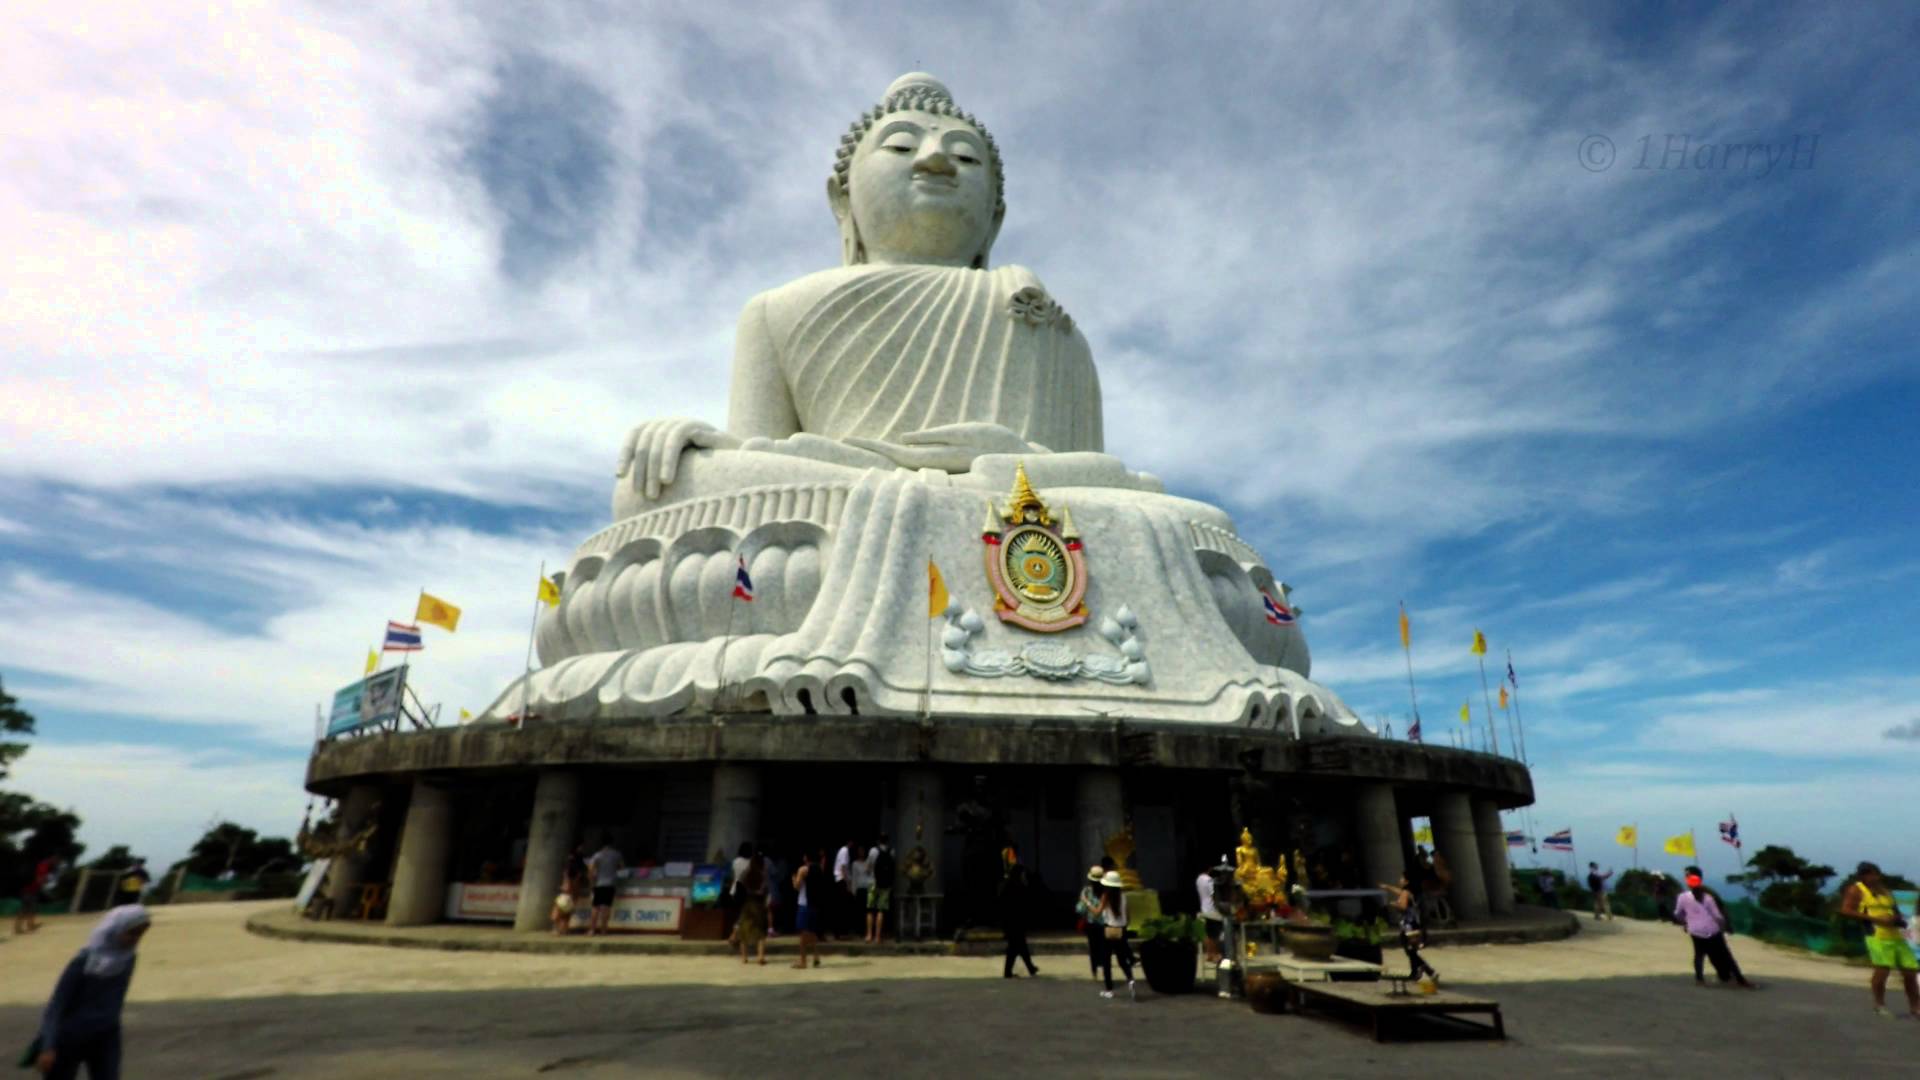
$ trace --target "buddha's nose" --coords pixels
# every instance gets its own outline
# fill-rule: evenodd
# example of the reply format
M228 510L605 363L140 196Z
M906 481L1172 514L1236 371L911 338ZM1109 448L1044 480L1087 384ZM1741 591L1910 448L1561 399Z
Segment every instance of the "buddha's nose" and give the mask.
M924 171L932 174L950 176L957 175L957 169L949 156L936 145L928 148L918 155L914 164L915 171Z

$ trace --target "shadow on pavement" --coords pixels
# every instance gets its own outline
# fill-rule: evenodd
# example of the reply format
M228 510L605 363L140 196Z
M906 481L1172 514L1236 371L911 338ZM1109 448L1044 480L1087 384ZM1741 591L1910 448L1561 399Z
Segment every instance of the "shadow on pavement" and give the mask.
M1695 987L1688 972L1672 976L1458 986L1503 1003L1508 1043L1448 1041L1375 1044L1363 1030L1322 1016L1265 1016L1209 996L1159 997L1142 988L1139 1004L1099 999L1095 983L1063 972L1036 980L884 980L755 987L584 988L278 997L131 1004L126 1013L127 1076L140 1079L257 1080L316 1077L724 1077L1060 1075L1216 1077L1254 1072L1353 1077L1383 1066L1425 1077L1486 1076L1489 1069L1530 1076L1636 1075L1898 1075L1920 1055L1920 1024L1873 1018L1864 989L1782 980L1755 992ZM0 1008L0 1046L25 1045L38 1018L36 1009Z

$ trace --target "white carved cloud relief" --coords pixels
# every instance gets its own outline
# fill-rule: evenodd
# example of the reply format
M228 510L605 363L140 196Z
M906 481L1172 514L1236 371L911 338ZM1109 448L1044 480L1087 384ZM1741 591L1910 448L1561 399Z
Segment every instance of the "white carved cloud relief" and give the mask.
M1878 547L1808 563L1808 537L1780 536L1777 580L1733 569L1704 576L1666 556L1540 581L1421 579L1433 545L1484 543L1490 561L1530 557L1616 515L1644 512L1697 481L1673 446L1742 424L1763 426L1895 371L1915 298L1909 235L1849 236L1857 257L1753 303L1752 246L1728 242L1813 191L1849 216L1870 200L1912 199L1913 177L1871 174L1835 139L1833 165L1785 183L1718 185L1579 171L1573 147L1587 131L1791 131L1835 56L1877 56L1851 13L1788 17L1762 33L1721 15L1669 55L1633 55L1584 20L1520 21L1504 43L1457 15L1316 10L1313 19L1221 6L1165 22L1123 11L1049 34L1011 32L1011 9L894 13L812 3L604 19L568 5L476 10L453 4L222 10L125 4L78 29L65 11L19 9L0 16L0 245L0 576L29 601L0 631L0 674L43 715L41 785L64 758L61 716L137 718L160 744L194 743L210 730L282 765L297 759L312 703L353 674L368 639L425 584L467 606L469 623L421 657L421 675L451 707L481 707L523 661L533 572L600 524L619 438L638 419L679 414L723 420L733 321L746 296L835 261L836 236L821 193L838 133L901 70L936 72L1007 152L1009 217L994 258L1034 267L1092 342L1106 392L1109 449L1177 490L1221 499L1307 608L1317 671L1366 717L1401 705L1391 599L1419 587L1416 669L1446 719L1478 682L1456 641L1498 609L1540 627L1527 641L1538 721L1605 738L1586 703L1606 701L1610 717L1753 663L1770 688L1783 657L1754 608L1796 591L1899 572ZM1775 728L1714 709L1684 714L1740 750L1767 754ZM1867 116L1851 145L1910 146L1900 127ZM1858 742L1902 752L1890 717ZM1695 632L1695 604L1731 630Z

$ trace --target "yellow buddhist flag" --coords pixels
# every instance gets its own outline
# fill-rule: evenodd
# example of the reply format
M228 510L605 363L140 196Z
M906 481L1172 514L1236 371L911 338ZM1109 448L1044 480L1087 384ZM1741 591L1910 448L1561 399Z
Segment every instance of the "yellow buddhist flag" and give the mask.
M1414 839L1416 843L1429 844L1434 843L1432 830L1430 825L1423 825L1416 829L1414 833Z
M1410 624L1403 603L1399 612L1399 625L1400 639L1404 650L1410 648Z
M1459 716L1461 723L1471 725L1470 703L1464 701Z
M451 632L457 630L457 625L461 615L461 609L423 591L420 595L416 612L416 621L439 626Z
M1616 841L1621 847L1637 848L1637 826L1622 826L1617 833Z
M1504 710L1508 709L1509 705L1508 691L1505 685L1503 685L1500 693L1499 702L1500 707Z
M377 651L370 647L366 657L364 674L371 675L377 670L379 662L379 655Z
M1696 857L1693 835L1689 833L1670 837L1664 842L1663 849L1667 854L1685 857Z
M542 575L539 580L538 587L538 599L551 607L557 606L560 601L561 595L559 586L549 577Z
M929 618L937 617L943 614L950 604L950 597L941 573L936 564L929 558L927 566L929 581Z
M1487 642L1482 632L1476 629L1474 635L1473 645L1471 650L1473 654L1481 656L1485 655L1487 651Z
M465 708L460 708L460 719L462 723L473 720L473 714Z

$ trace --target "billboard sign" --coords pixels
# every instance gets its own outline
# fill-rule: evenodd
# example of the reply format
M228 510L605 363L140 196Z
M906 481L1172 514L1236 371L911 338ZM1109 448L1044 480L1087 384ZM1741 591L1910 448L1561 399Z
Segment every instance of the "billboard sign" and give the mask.
M380 671L336 692L326 733L331 738L355 731L396 722L400 716L407 665Z

